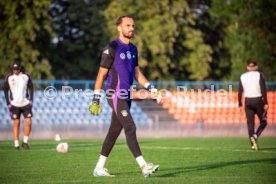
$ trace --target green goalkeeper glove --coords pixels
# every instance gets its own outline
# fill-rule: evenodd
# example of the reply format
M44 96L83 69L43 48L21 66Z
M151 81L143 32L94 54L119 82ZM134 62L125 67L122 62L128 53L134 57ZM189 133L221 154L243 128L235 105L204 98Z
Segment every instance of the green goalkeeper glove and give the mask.
M162 95L159 90L154 87L154 86L149 83L148 83L146 87L146 89L150 91L151 93L152 98L155 99L158 104L162 101Z
M150 91L153 98L154 99L155 99L158 104L162 101L162 95L158 89L154 88L153 87Z
M94 94L94 97L92 101L89 106L89 110L92 115L97 116L98 116L99 113L103 111L102 110L100 103L100 97L102 97L98 94Z

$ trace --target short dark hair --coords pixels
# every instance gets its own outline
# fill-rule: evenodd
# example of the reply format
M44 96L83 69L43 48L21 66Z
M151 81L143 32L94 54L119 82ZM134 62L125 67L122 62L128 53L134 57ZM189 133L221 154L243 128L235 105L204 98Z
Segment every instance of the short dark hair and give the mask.
M129 14L125 14L127 15L123 15L117 18L119 19L116 20L116 24L117 26L121 24L123 19L124 18L128 17L126 18L132 18L133 20L133 17Z
M253 66L253 67L258 65L256 59L255 58L251 58L247 60L247 66Z

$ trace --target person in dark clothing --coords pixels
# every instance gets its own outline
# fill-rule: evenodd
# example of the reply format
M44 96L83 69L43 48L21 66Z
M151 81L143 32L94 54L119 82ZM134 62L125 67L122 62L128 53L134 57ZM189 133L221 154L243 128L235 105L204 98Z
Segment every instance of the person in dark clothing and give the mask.
M101 96L100 91L102 87L104 79L107 77L106 90L106 95L109 104L113 110L111 124L102 147L102 150L95 168L93 172L93 176L114 176L109 174L106 168L104 168L105 163L122 129L124 129L127 141L127 144L142 171L143 177L148 177L159 169L159 165L147 163L142 155L136 136L136 127L130 112L131 100L130 95L134 77L142 87L144 87L154 93L158 99L161 97L156 88L151 85L141 71L138 65L138 54L136 46L129 41L134 36L135 24L133 18L129 14L118 18L116 23L119 34L118 38L111 42L104 48L101 56L100 67L94 89L94 98L91 103L89 109L92 115L97 115L101 111L100 100Z
M246 115L249 137L251 144L253 150L258 150L258 145L257 141L263 131L267 125L267 116L268 104L267 97L265 80L263 72L258 71L258 67L257 63L255 59L249 59L247 62L247 72L241 75L239 83L238 96L239 107L241 108L243 104L242 103L242 93L244 92L245 99L245 103L244 107ZM255 126L254 117L256 113L260 121L260 125L255 132Z

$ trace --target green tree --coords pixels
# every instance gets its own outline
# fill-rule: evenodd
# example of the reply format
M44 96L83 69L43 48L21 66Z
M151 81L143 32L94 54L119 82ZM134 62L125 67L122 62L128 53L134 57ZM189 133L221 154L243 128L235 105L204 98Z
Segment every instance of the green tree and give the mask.
M189 0L189 5L192 11L196 13L198 17L196 20L196 28L200 29L203 34L204 42L209 45L212 49L212 61L210 64L211 71L208 76L206 80L221 80L225 79L229 75L231 71L231 67L230 63L228 59L230 56L229 52L223 45L223 41L226 34L224 29L226 25L224 21L220 21L223 19L218 19L210 16L210 10L211 0Z
M185 80L189 79L194 80L203 80L211 73L210 66L212 50L211 47L204 43L203 35L200 29L195 28L197 16L190 9L186 0L174 0L176 1L164 0L160 1L150 0L139 1L131 0L122 1L118 0L113 0L104 12L105 17L107 21L108 27L114 38L117 36L115 21L117 17L123 14L131 14L134 16L137 27L137 32L133 41L137 46L139 54L139 64L144 70L147 76L152 80Z
M25 69L27 69L27 72L31 74L34 79L52 79L53 77L51 73L51 67L47 59L44 55L45 50L42 50L48 47L44 44L42 38L46 39L46 43L51 36L52 32L51 24L51 20L48 14L47 8L50 4L50 0L16 0L12 1L6 0L2 0L0 3L0 58L0 75L3 76L10 70L11 63L16 59L20 60Z
M230 75L226 77L229 80L239 80L239 75L246 70L245 64L247 59L253 57L257 59L260 67L266 75L267 80L276 81L276 71L275 58L276 54L275 45L276 41L274 20L276 19L276 15L275 11L276 7L276 1L272 0L243 0L245 1L233 0L229 1L213 0L210 12L212 16L212 19L220 22L225 25L223 29L226 33L223 39L223 47L229 51L230 57L228 58L223 58L225 63L231 63L231 70Z
M101 51L108 40L108 36L105 31L105 20L101 12L105 9L109 2L109 0L96 0L72 1L54 0L51 5L50 11L53 21L53 28L57 36L53 39L51 48L49 54L50 62L53 68L53 73L57 79L95 79L99 65L99 58Z

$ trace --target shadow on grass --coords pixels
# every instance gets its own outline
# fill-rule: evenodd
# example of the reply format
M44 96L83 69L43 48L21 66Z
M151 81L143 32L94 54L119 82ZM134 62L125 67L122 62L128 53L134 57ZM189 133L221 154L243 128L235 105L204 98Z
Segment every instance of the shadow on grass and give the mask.
M269 151L267 150L276 150L276 147L266 147L258 149L261 151L265 150Z
M194 172L200 171L207 170L215 169L229 166L233 166L245 164L264 163L276 164L276 159L263 159L259 160L251 160L235 161L229 162L217 163L202 165L189 167L177 168L166 169L159 171L162 172L170 172L165 174L157 176L155 177L174 177L179 174L183 173Z

